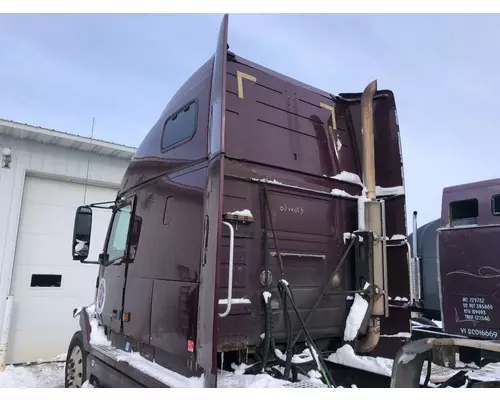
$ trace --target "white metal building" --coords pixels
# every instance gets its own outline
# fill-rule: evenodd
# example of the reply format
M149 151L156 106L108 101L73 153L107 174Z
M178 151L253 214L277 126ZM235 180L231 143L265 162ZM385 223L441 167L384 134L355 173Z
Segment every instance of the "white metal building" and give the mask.
M71 257L71 244L75 211L78 206L89 203L114 200L123 175L135 149L120 145L83 137L4 120L0 120L0 346L8 302L13 304L7 346L7 363L21 363L41 360L48 361L66 352L71 337L78 328L78 319L72 319L73 308L93 303L98 266L74 262ZM96 260L101 249L109 220L110 212L103 210L94 211L92 238L89 260ZM7 301L8 296L12 296L12 301Z

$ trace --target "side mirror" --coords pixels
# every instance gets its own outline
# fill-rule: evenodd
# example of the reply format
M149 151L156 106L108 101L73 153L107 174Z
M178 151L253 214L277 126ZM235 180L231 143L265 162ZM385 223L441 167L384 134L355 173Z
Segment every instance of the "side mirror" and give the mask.
M77 260L82 262L86 260L89 254L92 223L92 209L87 206L79 206L76 212L74 225L72 249L72 254L73 260Z

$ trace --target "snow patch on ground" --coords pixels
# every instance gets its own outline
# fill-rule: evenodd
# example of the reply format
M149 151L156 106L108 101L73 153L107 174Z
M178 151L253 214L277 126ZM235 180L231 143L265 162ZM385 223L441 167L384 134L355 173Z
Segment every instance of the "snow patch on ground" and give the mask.
M356 368L385 376L390 376L392 372L391 368L388 367L382 358L378 357L377 358L365 356L359 356L355 354L353 349L350 345L346 344L333 353L326 359L331 362Z
M67 353L63 353L55 357L50 361L54 362L65 362L67 357Z
M232 372L224 371L219 371L218 380L218 388L290 388L294 386L294 384L283 380L272 378L269 374L247 375L243 375L244 369L250 367L244 364L237 366L233 364L232 368L236 371ZM308 383L317 388L327 388L327 386L320 380L321 376L319 372L313 370L308 372L307 376L298 373L298 380L302 383ZM280 366L281 367L273 367L282 373L284 372L284 368Z
M21 366L16 366L8 365L4 371L0 373L0 388L64 388L64 363L40 363L42 364L37 364Z
M226 371L222 371L218 376L218 387L225 388L282 388L286 386L287 382L283 380L279 380L274 378L267 374L250 375L246 375L238 374Z
M390 239L391 240L405 240L406 238L406 236L401 234L397 234L393 235Z
M467 373L468 378L475 380L486 382L489 381L496 381L500 380L500 363L490 363L479 370L471 371Z
M42 363L37 364L18 366L8 365L4 372L0 372L0 388L64 388L64 363ZM251 366L242 364L238 366L233 366L235 372L221 371L218 376L218 387L223 388L282 388L291 387L291 383L276 379L266 374L252 375L242 375L245 369ZM379 357L360 356L355 354L353 348L346 344L328 357L328 361L368 371L386 376L391 376L393 360ZM479 370L471 371L467 373L468 378L483 381L496 381L500 379L500 363L492 363ZM169 370L167 376L173 379L183 387L202 387L201 378L185 378ZM311 370L306 377L299 374L299 380L309 382L317 387L326 387L320 380L320 372ZM165 369L159 365L153 364L154 368L138 368L153 376L160 375L165 376ZM136 353L128 353L127 362L143 364L146 360ZM85 382L81 388L93 388L89 382ZM426 364L424 363L421 383L425 378ZM451 375L458 371L450 371ZM192 383L186 385L186 381ZM437 366L433 365L433 370Z

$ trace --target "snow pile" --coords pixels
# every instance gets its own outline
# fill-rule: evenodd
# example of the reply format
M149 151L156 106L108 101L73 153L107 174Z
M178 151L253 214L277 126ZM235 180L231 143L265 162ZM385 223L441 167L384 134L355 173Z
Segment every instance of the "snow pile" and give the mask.
M94 387L89 381L85 381L82 385L81 388L94 388Z
M360 231L364 231L365 229L365 203L371 200L366 196L366 190L367 189L363 188L362 193L358 198L357 202L358 214L358 230Z
M316 370L310 370L308 373L308 375L310 378L321 379L322 376L320 372Z
M338 364L390 377L392 374L393 360L380 357L360 356L355 354L353 349L350 345L346 344L328 357L327 360ZM479 370L468 371L466 375L468 378L480 381L496 381L500 380L500 363L491 363ZM432 369L430 382L429 386L432 386L447 379L456 374L458 370L449 369L432 364ZM424 362L421 375L420 384L424 382L427 369L427 362ZM410 362L415 356L414 354L408 354L400 360L404 363Z
M345 245L346 243L346 241L351 239L355 237L355 235L349 232L345 232L344 234L343 232L343 239Z
M359 197L355 195L351 195L343 190L337 189L332 189L329 193L324 191L306 188L301 187L292 185L285 184L281 182L275 180L259 179L251 178L251 180L259 182L263 182L275 185L291 188L303 190L310 192L324 194L329 194L333 196L356 199Z
M273 180L263 179L258 179L252 178L252 180L258 181L260 182L272 184L277 185L288 186L284 184L283 183L278 181L274 179Z
M37 364L21 366L16 366L8 365L4 371L0 373L0 388L64 388L64 363L40 363L42 364Z
M467 373L468 378L475 380L486 382L489 381L496 381L500 380L500 363L491 363L478 370L471 371Z
M404 353L399 359L399 363L406 364L413 360L416 356L418 354L414 353Z
M436 324L439 328L442 328L442 326L443 328L442 321L436 320L432 320L432 322Z
M65 362L67 357L67 353L63 353L55 357L50 361L54 362Z
M253 218L253 216L250 210L246 209L245 209L241 211L236 211L228 213L229 215L238 216L244 217Z
M231 304L233 305L242 304L251 304L251 300L244 298L232 298L231 300ZM228 304L228 300L227 298L225 299L219 299L218 304L221 305L226 305Z
M339 197L353 198L354 199L358 198L358 196L352 195L351 195L345 191L340 189L332 189L330 193L331 195Z
M403 195L404 193L404 187L402 186L390 187L386 188L378 186L376 186L376 195L379 196L390 196Z
M349 314L347 318L346 323L344 334L344 341L352 341L357 337L358 331L365 316L368 306L368 302L360 295L357 292L354 297L354 301L350 309ZM365 289L367 288L368 284L366 284Z
M271 297L271 293L267 291L266 291L264 292L263 293L263 297L266 304L267 304L269 300Z
M90 338L89 344L94 345L98 345L111 346L111 342L107 338L104 331L103 327L99 325L94 313L95 311L95 306L94 304L89 307L86 310L89 317L89 323L91 327Z
M245 371L249 368L256 364L254 364L248 365L244 363L237 365L236 363L232 363L230 367L234 370L234 374L239 375L244 375Z
M396 337L407 338L411 338L411 333L409 332L399 332L399 333L391 335L380 335L380 337Z
M337 138L336 142L337 152L339 152L340 151L342 147L342 142L341 144L340 138Z
M379 357L359 356L355 354L353 349L350 345L346 344L328 357L327 360L331 362L359 369L386 376L391 376L392 370L386 363L385 359Z
M312 361L313 357L310 352L308 348L306 348L302 353L293 355L292 359L292 363L297 364L307 363ZM284 361L286 361L286 355L282 353L279 349L275 349L275 355L279 358Z
M147 360L138 353L134 352L129 353L121 352L121 355L117 357L117 361L125 362L147 375L152 377L157 380L172 388L203 388L203 377L196 377L187 378L175 372L165 368L151 361Z
M405 240L407 236L399 234L396 234L394 235L389 239L392 240Z
M283 380L274 378L265 373L254 375L243 375L245 371L249 366L244 364L238 365L232 364L232 368L235 370L234 372L220 371L217 378L217 388L291 388L295 386L299 386L304 383L308 384L312 387L321 388L328 388L321 380L321 375L318 371L312 370L308 372L307 376L298 373L298 383L293 383ZM272 368L279 370L282 374L284 371L284 367L280 366L276 366Z
M220 388L282 388L287 386L287 381L276 379L267 374L247 375L238 374L226 371L222 371L218 376L217 385Z
M333 179L356 184L362 186L363 186L363 184L359 176L353 173L345 171L341 172L341 173L331 177Z

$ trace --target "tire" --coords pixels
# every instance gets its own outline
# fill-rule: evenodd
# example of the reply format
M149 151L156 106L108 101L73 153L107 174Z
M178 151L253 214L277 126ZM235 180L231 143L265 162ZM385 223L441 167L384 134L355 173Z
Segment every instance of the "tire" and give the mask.
M65 388L81 388L86 378L86 371L87 353L84 349L83 338L82 332L78 331L73 336L70 342L67 355L65 367Z

